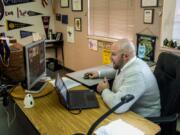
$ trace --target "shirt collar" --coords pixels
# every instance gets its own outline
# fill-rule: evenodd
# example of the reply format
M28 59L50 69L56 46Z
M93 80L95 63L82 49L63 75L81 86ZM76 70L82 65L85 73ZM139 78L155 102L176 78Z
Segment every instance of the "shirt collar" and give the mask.
M127 62L122 68L121 71L122 71L132 63L136 60L136 56L135 56Z

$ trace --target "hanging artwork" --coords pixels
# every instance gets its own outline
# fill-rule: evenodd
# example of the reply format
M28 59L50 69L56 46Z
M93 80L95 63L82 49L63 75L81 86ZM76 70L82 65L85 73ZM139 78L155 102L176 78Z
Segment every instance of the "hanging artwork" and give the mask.
M154 57L155 49L156 38L155 36L149 35L137 34L137 57L138 57L146 61L154 61Z
M0 19L1 21L4 15L4 6L2 2L2 0L0 0Z
M74 27L72 26L67 26L67 42L74 43Z
M48 37L48 32L50 19L50 16L42 16L42 20L45 32L46 36L47 39Z
M30 36L32 36L33 32L26 31L22 30L20 30L20 37L23 38Z
M34 25L30 24L19 22L7 20L6 23L6 27L8 31L11 30L17 29L25 27L33 26Z
M5 6L9 6L13 5L27 3L36 1L34 0L3 0Z
M89 39L89 43L88 43L89 45L89 49L96 51L98 51L98 44L97 46L98 42L97 40Z

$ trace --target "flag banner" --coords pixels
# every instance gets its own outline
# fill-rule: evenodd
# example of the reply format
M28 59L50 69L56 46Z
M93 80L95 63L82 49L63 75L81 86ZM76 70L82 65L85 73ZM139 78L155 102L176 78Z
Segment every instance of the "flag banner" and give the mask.
M4 6L1 0L0 1L0 19L1 21L4 15Z
M12 30L25 27L32 26L32 24L22 23L23 22L18 22L7 20L6 23L7 30Z
M27 3L36 1L34 0L3 0L5 6L9 6L13 5Z
M20 37L23 38L30 36L33 36L31 35L35 32L32 32L20 30Z
M27 11L28 16L33 16L42 15L42 13L37 12L29 10L30 11Z
M48 32L50 19L50 16L42 16L42 20L45 32L46 36L47 40L48 38Z

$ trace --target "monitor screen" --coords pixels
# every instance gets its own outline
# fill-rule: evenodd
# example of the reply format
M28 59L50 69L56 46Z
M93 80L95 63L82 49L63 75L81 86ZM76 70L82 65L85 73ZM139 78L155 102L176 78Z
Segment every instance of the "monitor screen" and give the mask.
M40 41L33 42L25 46L25 57L26 73L26 81L27 89L30 90L36 83L40 81L40 80L46 73L46 60L45 53L46 53L44 40L40 40Z

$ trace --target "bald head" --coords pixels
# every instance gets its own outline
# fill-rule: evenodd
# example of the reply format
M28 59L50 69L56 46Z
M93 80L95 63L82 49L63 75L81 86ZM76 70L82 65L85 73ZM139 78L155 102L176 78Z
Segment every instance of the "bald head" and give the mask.
M135 50L136 52L134 44L130 41L127 39L121 39L115 42L114 43L114 44L119 50L120 51L129 55L133 57L137 54L136 53Z
M131 59L135 56L135 45L134 47L133 43L126 39L122 39L120 40L119 40L113 43L111 47L111 59L113 63L113 67L116 69L120 69Z

